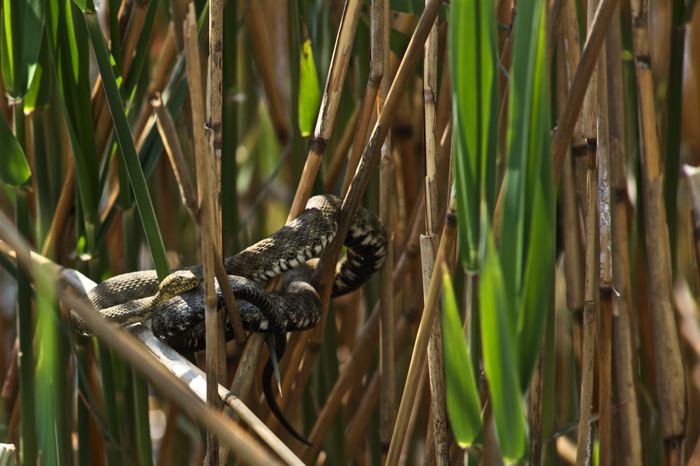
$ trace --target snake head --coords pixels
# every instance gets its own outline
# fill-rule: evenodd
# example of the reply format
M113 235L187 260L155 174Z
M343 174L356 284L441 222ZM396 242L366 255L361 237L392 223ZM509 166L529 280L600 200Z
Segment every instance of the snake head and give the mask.
M158 295L161 301L167 300L193 289L199 286L199 279L196 274L189 270L178 270L165 277L159 286Z

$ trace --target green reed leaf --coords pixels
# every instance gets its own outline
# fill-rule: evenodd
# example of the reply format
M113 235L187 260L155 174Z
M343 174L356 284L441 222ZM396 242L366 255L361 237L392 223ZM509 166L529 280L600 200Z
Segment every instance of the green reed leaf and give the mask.
M465 340L453 285L449 273L443 271L443 296L442 323L444 354L444 366L447 404L447 411L455 438L460 448L468 448L474 443L482 428L480 403L478 390L471 356Z

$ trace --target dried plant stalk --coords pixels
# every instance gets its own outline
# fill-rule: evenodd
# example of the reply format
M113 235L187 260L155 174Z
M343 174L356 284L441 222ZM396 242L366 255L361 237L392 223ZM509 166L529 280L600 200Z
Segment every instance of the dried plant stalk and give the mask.
M611 223L608 115L608 92L606 71L607 65L605 48L600 54L597 72L597 108L598 112L597 125L598 214L599 252L599 273L598 286L599 290L598 339L598 380L599 420L598 424L599 436L599 466L608 466L612 464L612 369L612 313L613 309Z
M215 175L205 133L205 114L200 63L196 29L196 18L193 4L190 4L184 27L184 34L187 63L187 71L191 105L197 180L199 222L201 243L201 258L203 271L205 302L205 328L207 344L206 359L207 389L207 403L219 410L222 406L217 390L218 382L223 379L225 368L223 349L224 342L223 327L223 314L217 311L217 300L214 285L214 250L212 246L216 232L216 215L214 209L214 191ZM217 439L212 432L208 432L206 464L210 466L218 466L219 458L219 447Z
M613 366L616 383L616 397L619 408L619 424L621 442L620 455L626 466L642 465L642 453L639 412L635 384L635 366L636 356L633 349L633 338L631 323L629 251L627 186L624 141L624 108L622 82L622 70L620 25L618 21L614 21L606 39L609 110L610 168L612 215L612 241L613 285L615 292L613 296Z
M577 454L576 466L586 466L591 464L593 446L592 421L595 343L595 320L597 308L596 292L597 266L596 244L597 234L596 208L597 204L597 178L595 174L595 168L590 160L587 179L586 236L585 300L583 318L581 385L579 399L579 412Z
M685 375L671 299L671 264L665 205L663 195L663 163L658 134L649 44L647 1L631 0L633 46L637 81L638 108L643 147L642 156L642 169L645 241L647 256L648 287L654 348L654 363L656 378L656 392L661 420L661 429L665 442L668 464L680 464L682 445L685 432L686 408L686 394Z

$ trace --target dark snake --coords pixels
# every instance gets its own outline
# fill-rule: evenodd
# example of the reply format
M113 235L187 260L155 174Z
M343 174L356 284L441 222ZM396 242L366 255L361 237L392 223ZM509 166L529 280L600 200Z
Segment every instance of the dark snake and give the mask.
M281 360L286 347L285 333L313 328L319 321L321 313L321 299L311 283L311 269L305 262L319 256L336 237L341 200L331 195L319 195L311 198L299 216L267 238L224 260L230 286L236 297L243 326L248 331L273 335L276 356ZM201 265L175 271L160 283L154 270L126 273L105 280L90 291L88 297L93 306L106 318L122 326L152 318L151 326L155 336L180 352L187 353L205 349L203 277ZM347 253L338 260L332 294L333 298L350 292L362 286L383 263L386 251L386 233L377 216L361 206L354 217L344 241ZM285 419L273 395L272 386L273 364L269 358L263 373L263 391L271 410L288 431L301 442L308 443ZM261 286L268 280L286 271L284 286L278 292L267 292ZM225 335L227 340L233 339L233 330L227 315L225 319ZM81 319L72 312L74 326L81 333L86 333ZM216 283L217 306L224 307L223 295Z

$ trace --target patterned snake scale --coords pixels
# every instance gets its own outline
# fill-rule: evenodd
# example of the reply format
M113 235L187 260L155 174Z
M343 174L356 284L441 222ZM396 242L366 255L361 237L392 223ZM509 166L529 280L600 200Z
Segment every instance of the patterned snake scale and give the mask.
M286 345L285 332L309 329L315 326L320 319L321 303L318 293L310 283L312 269L304 263L309 260L318 257L336 235L341 199L331 195L319 195L311 198L299 216L267 238L224 260L224 265L229 278L229 283L236 297L243 325L248 331L273 334L277 356L281 359ZM152 330L157 337L178 351L185 353L202 350L205 346L203 282L201 265L178 270L164 280L172 282L173 293L165 294L154 270L127 273L105 280L90 291L88 297L92 304L105 318L121 325L125 325L152 318ZM383 263L386 251L386 232L375 214L361 207L354 217L344 242L346 253L337 263L332 296L340 296L361 287ZM282 414L272 393L271 382L273 367L269 360L262 377L265 396L272 411L286 428L300 441L307 442L292 427ZM278 292L267 292L262 287L263 283L286 271L283 289ZM225 324L226 340L233 338L233 331L227 314ZM73 313L73 322L78 332L85 333L80 319ZM225 305L217 282L216 287L218 306ZM193 289L192 284L192 276L196 277Z

